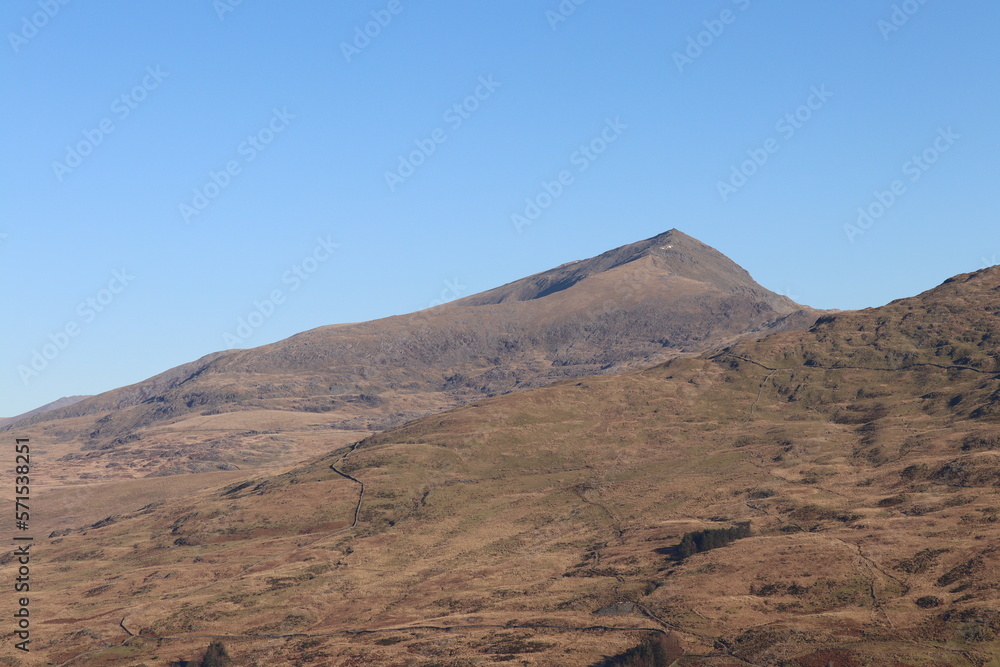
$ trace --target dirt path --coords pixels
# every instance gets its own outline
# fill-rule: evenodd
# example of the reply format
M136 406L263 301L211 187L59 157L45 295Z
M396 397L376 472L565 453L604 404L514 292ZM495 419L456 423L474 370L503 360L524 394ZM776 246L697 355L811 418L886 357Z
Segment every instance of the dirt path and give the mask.
M350 528L355 528L359 521L359 517L365 493L365 484L354 477L337 469L334 465L330 465L330 469L339 475L360 485L360 489L358 501L355 509L353 522Z

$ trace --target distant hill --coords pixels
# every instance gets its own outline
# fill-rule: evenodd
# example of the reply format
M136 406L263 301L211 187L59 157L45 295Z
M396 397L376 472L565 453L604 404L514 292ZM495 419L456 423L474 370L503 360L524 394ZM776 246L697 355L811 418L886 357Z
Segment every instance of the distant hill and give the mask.
M194 450L173 435L156 435L155 426L226 413L244 413L227 421L232 431L263 430L253 411L322 415L323 423L343 430L374 431L397 425L415 417L482 398L585 375L616 373L715 348L742 337L809 326L821 314L759 286L747 272L716 250L674 229L655 237L534 275L495 289L420 312L358 324L321 327L259 348L216 353L139 383L101 394L67 407L35 415L18 427L59 434L60 444L88 451L86 465L101 467L87 475L109 476L133 474L139 465L145 475L253 465L253 457L232 455L233 442L217 442L214 447ZM151 460L150 447L160 452ZM65 470L85 463L79 459Z
M677 358L644 370L563 380L547 386L480 400L385 431L279 474L251 474L159 502L139 493L127 503L115 484L52 495L39 516L72 516L76 506L115 502L113 512L72 524L37 553L47 575L44 602L32 613L48 619L45 657L58 664L85 652L93 664L131 664L195 656L211 638L223 636L237 664L527 664L587 667L634 646L652 633L666 633L672 664L685 667L732 667L736 665L962 667L994 665L1000 649L1000 267L952 278L934 290L878 308L824 315L809 328L744 339L696 357ZM554 279L500 291L486 301L522 298L542 302ZM10 557L0 575L13 578L17 563Z
M76 396L64 397L42 406L14 417L4 418L0 418L0 427L15 423L26 418L49 411L75 404L90 397L89 395L78 395Z

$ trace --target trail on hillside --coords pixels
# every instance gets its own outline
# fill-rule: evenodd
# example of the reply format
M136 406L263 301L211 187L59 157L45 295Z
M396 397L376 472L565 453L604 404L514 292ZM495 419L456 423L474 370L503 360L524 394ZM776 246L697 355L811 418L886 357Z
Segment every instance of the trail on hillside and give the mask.
M725 655L750 665L754 664L734 654L731 645L724 639L689 630L659 618L641 603L635 602L642 613L662 626L658 628L606 626L602 625L572 626L538 623L515 624L419 625L383 628L348 629L321 633L256 634L192 634L157 636L142 635L129 629L126 623L130 615L155 607L158 603L151 604L122 618L119 624L128 636L120 644L125 645L130 639L141 639L153 641L171 641L197 639L250 639L275 640L320 638L327 637L402 632L417 630L450 632L465 629L497 629L550 630L576 632L652 632L668 634L668 630L697 637L703 640L711 638L724 648ZM714 360L728 357L750 363L768 371L768 375L760 383L756 397L751 405L748 419L752 419L768 382L777 372L797 370L801 368L825 370L856 370L893 373L927 367L945 370L971 371L979 374L996 376L1000 374L967 366L918 362L895 368L852 366L827 366L820 364L805 364L782 368L771 367L750 358L726 352L708 358ZM364 482L338 468L360 446L360 442L353 444L336 463L329 466L332 471L360 487L351 525L324 535L303 545L297 546L281 554L264 558L244 567L240 575L264 562L285 556L357 527L366 491ZM887 572L873 560L862 553L860 547L835 538L829 538L851 549L865 564L871 572L870 596L877 611L881 612L891 629L895 627L875 593L875 581L878 573L908 589L907 585ZM586 489L573 487L583 502L601 508L617 526L617 535L620 539L624 531L618 518L602 504L585 498ZM967 656L964 651L909 639L901 636L901 640L930 648L948 651ZM101 652L107 649L94 649L79 654L56 666L64 667L83 657ZM748 508L770 515L782 522L781 518L759 507L746 502ZM220 580L190 591L189 595L228 581Z

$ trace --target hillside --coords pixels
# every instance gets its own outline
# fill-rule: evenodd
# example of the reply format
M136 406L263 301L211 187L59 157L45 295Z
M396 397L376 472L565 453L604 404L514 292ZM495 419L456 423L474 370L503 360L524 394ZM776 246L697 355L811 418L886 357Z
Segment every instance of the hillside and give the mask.
M41 516L79 521L37 547L47 585L38 592L39 652L55 663L79 656L72 665L151 664L193 655L220 636L240 664L435 665L511 664L585 667L636 644L650 632L667 632L683 666L786 665L797 667L996 665L1000 649L1000 553L998 549L1000 420L1000 267L955 277L934 290L875 309L826 315L811 328L740 341L701 356L679 358L645 370L559 381L553 385L485 399L366 438L283 474L236 477L181 500L119 502L111 516L86 522L68 490L44 495ZM750 535L700 554L684 550L683 544L706 544L710 528L738 528L747 522ZM527 292L517 288L495 296L502 303ZM102 503L105 493L95 484L88 503Z
M32 437L63 464L51 480L59 483L243 469L263 466L322 451L310 449L315 432L336 429L346 441L469 401L591 374L616 373L711 349L745 335L809 326L819 314L757 285L749 274L719 252L676 230L655 237L557 268L478 295L416 313L364 323L321 327L260 348L216 353L134 385L101 394L63 408L39 413L18 424L19 437Z
M75 404L89 397L84 395L64 397L29 411L13 417L4 418L0 418L0 427L6 426L42 413Z

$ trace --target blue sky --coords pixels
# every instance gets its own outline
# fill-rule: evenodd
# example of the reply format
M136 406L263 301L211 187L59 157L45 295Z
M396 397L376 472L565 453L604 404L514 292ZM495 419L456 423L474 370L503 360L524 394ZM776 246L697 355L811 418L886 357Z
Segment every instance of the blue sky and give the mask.
M0 256L5 289L0 376L0 414L15 415L64 395L94 393L137 381L219 349L258 346L313 327L414 311L677 227L728 254L765 286L817 307L864 308L929 289L954 274L999 262L998 193L1000 6L993 2L714 0L696 3L516 0L502 2L182 0L164 3L9 0L0 8L3 142Z

